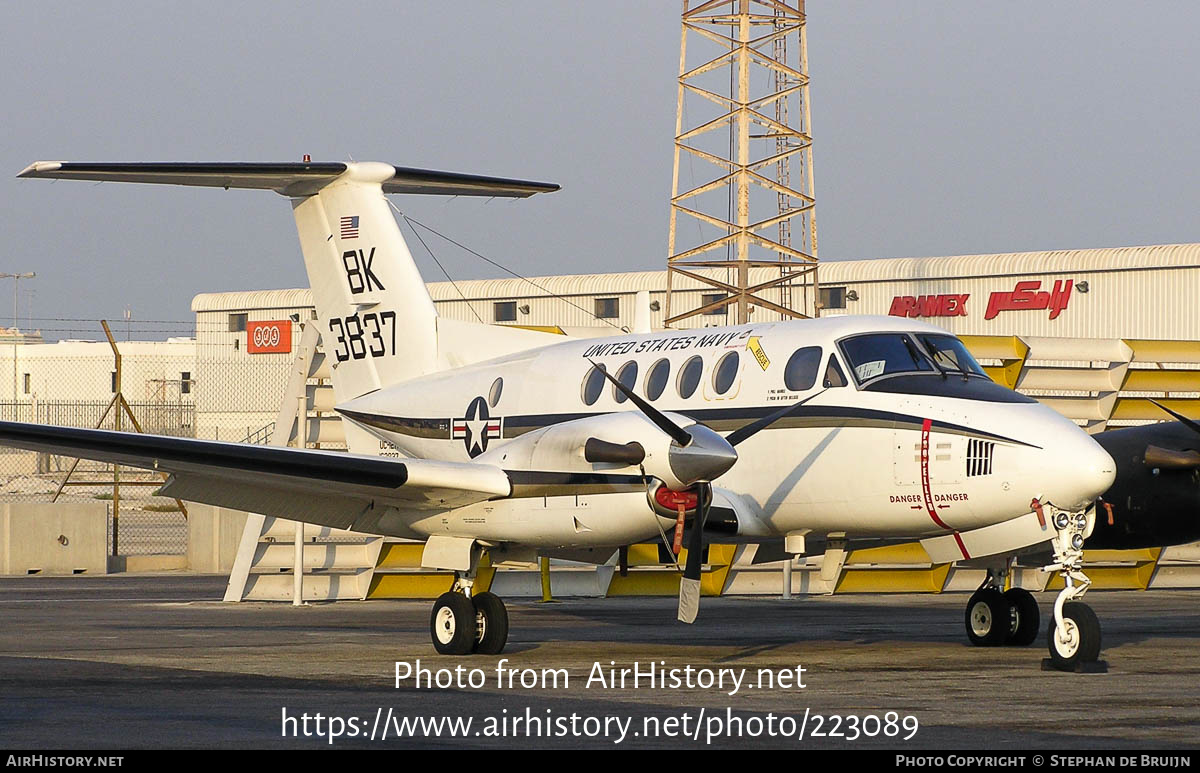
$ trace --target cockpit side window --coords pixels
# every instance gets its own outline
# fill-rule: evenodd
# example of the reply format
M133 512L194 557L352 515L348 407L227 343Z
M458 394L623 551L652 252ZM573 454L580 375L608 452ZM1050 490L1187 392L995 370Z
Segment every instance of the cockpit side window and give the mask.
M843 339L838 343L858 383L862 384L876 378L898 373L932 372L934 367L927 354L921 351L918 345L910 335L903 333L872 333Z
M960 340L950 335L924 334L919 337L928 352L933 356L934 360L941 368L961 372L965 375L973 375L987 377L986 373L973 357Z
M826 388L843 387L847 385L847 380L835 355L831 354L828 361L822 385Z

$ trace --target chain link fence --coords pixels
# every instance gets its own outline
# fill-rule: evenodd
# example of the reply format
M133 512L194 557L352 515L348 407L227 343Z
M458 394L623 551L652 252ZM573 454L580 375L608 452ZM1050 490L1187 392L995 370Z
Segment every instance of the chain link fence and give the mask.
M269 443L299 339L300 325L288 330L292 345L267 354L249 353L245 329L247 314L203 314L197 322L152 322L120 323L114 337L167 340L110 340L99 321L43 320L45 337L85 334L87 341L75 338L36 344L36 335L14 333L8 345L0 327L0 420L238 442ZM187 514L174 499L157 495L164 477L153 472L0 446L0 503L108 502L108 553L114 555L183 554L187 552Z

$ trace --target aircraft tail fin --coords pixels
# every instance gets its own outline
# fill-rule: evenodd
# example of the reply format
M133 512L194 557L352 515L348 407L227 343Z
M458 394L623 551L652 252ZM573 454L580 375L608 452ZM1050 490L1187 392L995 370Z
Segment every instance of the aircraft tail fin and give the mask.
M398 167L377 162L295 163L99 163L35 162L20 173L18 177L90 180L270 190L290 197L326 353L335 361L333 384L338 403L385 386L439 370L437 314L384 194L391 193L518 197L559 190L554 184Z

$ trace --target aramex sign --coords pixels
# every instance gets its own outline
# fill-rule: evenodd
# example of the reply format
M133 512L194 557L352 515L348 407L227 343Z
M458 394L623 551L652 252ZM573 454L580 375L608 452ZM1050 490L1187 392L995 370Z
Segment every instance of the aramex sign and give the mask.
M1049 310L1049 319L1056 319L1068 306L1073 284L1072 279L1054 281L1052 290L1041 291L1041 280L1019 281L1011 292L997 291L990 294L984 318L989 321L1003 311L1040 310ZM914 318L968 316L967 305L970 293L917 296L894 296L888 315Z

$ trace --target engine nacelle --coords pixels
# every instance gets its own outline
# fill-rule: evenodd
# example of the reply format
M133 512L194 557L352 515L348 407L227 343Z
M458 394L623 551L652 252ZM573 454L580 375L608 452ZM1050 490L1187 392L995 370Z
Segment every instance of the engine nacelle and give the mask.
M700 481L708 481L724 473L736 460L736 454L719 435L683 416L672 414L671 418L685 428L694 440L687 446L681 446L640 412L629 411L588 417L557 424L525 434L478 457L475 461L493 464L509 470L597 473L631 473L661 480L672 490L685 490Z

